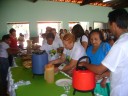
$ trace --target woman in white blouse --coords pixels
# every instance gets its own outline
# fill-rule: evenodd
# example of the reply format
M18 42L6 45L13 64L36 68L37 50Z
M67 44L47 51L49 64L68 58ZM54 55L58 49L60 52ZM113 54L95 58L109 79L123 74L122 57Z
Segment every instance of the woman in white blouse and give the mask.
M82 46L84 47L85 51L88 45L88 39L84 32L84 31L81 25L80 24L76 24L72 29L72 33L75 37L75 41L81 44L82 44Z
M56 72L60 70L64 71L72 75L72 71L76 66L77 62L79 59L80 58L83 56L85 56L85 49L84 48L80 43L76 42L75 43L75 38L73 34L69 33L65 34L63 38L64 50L61 57L57 59L50 62L48 63L51 64L55 64L64 63L63 67L59 67L55 69L55 73Z

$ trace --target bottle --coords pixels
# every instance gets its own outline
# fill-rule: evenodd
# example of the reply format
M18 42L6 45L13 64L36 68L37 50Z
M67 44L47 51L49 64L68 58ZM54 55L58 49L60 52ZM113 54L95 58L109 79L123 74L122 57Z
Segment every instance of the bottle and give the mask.
M29 54L33 53L31 52L32 50L32 40L27 40L27 53Z
M47 83L53 83L54 81L54 65L53 64L49 64L45 66L44 79L45 79Z

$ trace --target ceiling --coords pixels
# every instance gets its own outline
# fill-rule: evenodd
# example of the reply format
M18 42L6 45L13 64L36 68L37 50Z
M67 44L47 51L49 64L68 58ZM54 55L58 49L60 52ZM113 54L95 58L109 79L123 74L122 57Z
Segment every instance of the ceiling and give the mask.
M80 4L78 5L82 6L90 4L89 5L101 6L108 7L112 7L113 9L124 8L128 8L128 0L112 0L107 2L103 2L103 0L43 0L46 1L61 2L66 2ZM34 2L39 1L37 0L31 0Z

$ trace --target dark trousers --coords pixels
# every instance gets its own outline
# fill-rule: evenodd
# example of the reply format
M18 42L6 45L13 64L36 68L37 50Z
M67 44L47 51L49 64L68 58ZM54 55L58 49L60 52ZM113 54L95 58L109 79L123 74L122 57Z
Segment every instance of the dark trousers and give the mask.
M13 65L13 55L9 55L8 58L9 62L9 66L12 67Z
M0 57L0 84L1 82L0 87L1 92L0 93L1 93L0 96L6 96L7 88L7 80L6 80L8 72L9 65L8 58L4 58Z

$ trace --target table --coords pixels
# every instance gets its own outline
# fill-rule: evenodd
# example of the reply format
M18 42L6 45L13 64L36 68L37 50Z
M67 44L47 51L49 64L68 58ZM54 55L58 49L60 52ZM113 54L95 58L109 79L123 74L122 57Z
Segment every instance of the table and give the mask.
M15 67L10 69L12 76L13 81L14 79L14 83L15 83L21 80L28 81L32 82L30 83L32 84L28 85L19 86L18 89L15 89L16 96L59 96L64 93L64 91L63 87L57 86L55 83L55 82L51 84L48 84L44 79L43 75L41 76L35 75L33 79L32 69L31 71L31 69L27 69L22 66L18 66L20 67ZM78 92L76 92L76 94L74 96L92 96L91 92L84 93ZM69 78L61 73L59 73L55 75L55 81L59 79L65 78ZM69 95L67 96L73 96L73 90L72 86L71 86ZM19 60L15 62L18 63L18 62L21 63L21 61ZM20 64L19 64L17 65L22 65Z

